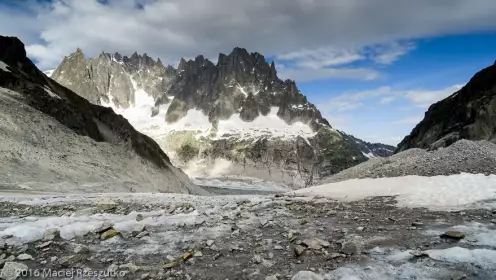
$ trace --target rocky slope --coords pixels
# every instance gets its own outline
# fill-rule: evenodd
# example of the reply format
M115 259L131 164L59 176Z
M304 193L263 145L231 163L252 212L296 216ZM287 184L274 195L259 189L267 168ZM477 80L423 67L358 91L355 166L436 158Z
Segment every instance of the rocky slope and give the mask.
M487 140L492 142L496 142L496 63L479 72L460 90L447 98L432 105L426 113L424 119L412 130L411 134L405 137L402 142L398 145L397 152L412 148L435 149L441 147L449 146L460 139L479 140Z
M177 69L163 66L160 60L156 62L146 55L133 54L130 58L117 53L113 55L103 53L96 58L86 60L81 49L66 57L51 77L94 103L111 107L130 121L137 129L155 139L165 151L172 155L173 162L184 168L190 175L199 176L234 175L250 176L300 186L310 184L315 177L322 177L335 173L364 161L370 156L381 156L390 154L390 147L383 149L376 145L363 142L333 129L319 111L298 89L294 81L278 79L275 63L269 64L261 54L248 52L241 48L235 48L229 55L219 54L217 65L201 56L189 61L181 59Z
M172 165L168 157L152 139L136 131L125 118L114 113L112 109L95 105L47 77L27 58L23 43L16 38L0 36L0 174L1 188L23 188L39 190L100 192L113 191L156 191L190 193L197 191L184 173Z

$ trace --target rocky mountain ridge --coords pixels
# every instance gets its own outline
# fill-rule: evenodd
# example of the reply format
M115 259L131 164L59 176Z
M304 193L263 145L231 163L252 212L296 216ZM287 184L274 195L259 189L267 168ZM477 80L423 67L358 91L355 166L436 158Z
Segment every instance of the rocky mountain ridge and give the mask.
M476 140L485 140L496 143L496 63L476 73L464 87L450 96L430 106L423 119L412 131L410 135L406 136L398 146L396 152L400 152L411 148L434 149L448 146L461 139Z
M130 57L102 52L97 58L86 59L80 49L64 59L51 77L94 103L111 107L124 116L140 131L154 138L164 150L173 156L173 161L194 176L229 175L253 176L300 186L311 183L315 176L320 177L335 173L364 161L371 156L381 156L387 154L389 150L380 151L364 142L357 143L356 139L348 137L333 129L317 108L299 91L294 81L278 79L275 63L268 63L263 55L256 53L248 53L245 49L236 48L229 54L220 54L216 64L200 55L193 60L181 59L177 69L163 66L160 60L156 61L146 55L134 54ZM212 174L212 166L223 165L221 173L216 167L216 174Z
M0 87L1 123L0 123L2 150L0 173L3 184L12 187L23 185L26 189L29 185L41 191L46 184L52 185L49 190L53 191L55 185L59 184L59 191L73 191L90 186L94 188L84 191L129 191L139 185L144 190L191 193L194 188L185 174L171 164L170 159L151 138L136 131L125 118L114 113L112 109L92 104L83 98L43 74L27 57L23 43L17 38L0 36Z

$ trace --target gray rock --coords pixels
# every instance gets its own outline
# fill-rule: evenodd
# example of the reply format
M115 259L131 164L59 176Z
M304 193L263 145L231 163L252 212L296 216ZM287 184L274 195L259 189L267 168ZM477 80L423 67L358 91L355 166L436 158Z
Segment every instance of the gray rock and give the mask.
M44 239L42 240L48 241L58 239L60 238L60 230L56 228L51 228L53 229L49 229L44 232Z
M90 253L90 249L86 246L79 244L75 246L74 253L79 254L88 254Z
M24 253L19 255L18 254L17 259L22 261L27 260L33 260L33 257L31 255Z
M294 247L293 252L296 257L297 257L301 256L305 251L306 249L306 247L299 245L298 245Z
M275 275L273 275L265 277L265 280L277 280L279 279L279 275L277 274Z
M142 232L137 235L136 234L136 238L140 239L146 236L148 236L151 234L147 231L144 231Z
M341 252L348 255L356 254L360 254L363 246L363 238L360 236L351 236L347 238L346 238L344 242L342 243Z
M324 280L322 277L315 273L311 271L300 271L291 278L291 280Z
M29 269L27 265L21 263L13 262L6 262L3 268L0 273L0 278L7 280L14 280L20 277L20 273L23 271L27 271Z
M207 240L206 243L206 245L210 247L210 245L211 247L214 242L214 240Z
M306 239L301 242L310 249L319 250L324 247L329 247L330 245L330 243L326 241L322 240L318 238L314 238L310 239Z

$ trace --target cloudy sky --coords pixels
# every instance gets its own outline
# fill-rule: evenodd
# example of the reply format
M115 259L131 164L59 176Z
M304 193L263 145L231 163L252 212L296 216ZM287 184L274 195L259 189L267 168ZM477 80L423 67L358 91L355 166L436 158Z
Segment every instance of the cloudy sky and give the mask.
M202 54L215 60L220 52L226 53L238 46L262 53L270 60L275 60L280 77L295 79L301 90L318 107L334 126L368 141L396 144L407 134L422 117L429 105L448 96L465 84L475 72L493 63L496 57L496 6L492 0L76 0L1 0L0 5L0 34L20 37L25 42L29 56L44 70L54 69L62 59L80 46L88 57L104 51L130 54L136 50L175 65L181 57L189 58Z

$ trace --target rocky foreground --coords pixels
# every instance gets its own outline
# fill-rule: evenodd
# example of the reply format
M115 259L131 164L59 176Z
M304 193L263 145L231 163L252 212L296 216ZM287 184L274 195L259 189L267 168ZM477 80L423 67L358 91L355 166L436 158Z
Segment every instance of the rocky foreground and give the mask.
M33 273L50 273L80 269L88 276L79 279L262 279L268 280L289 279L496 279L496 208L436 211L425 208L399 208L393 195L345 202L323 197L304 197L291 194L200 197L185 195L147 194L91 194L62 196L13 194L4 195L0 204L0 264L3 279L17 279L9 273L17 269L30 271L23 279L40 279ZM91 277L92 273L99 273L100 277ZM49 279L62 278L52 276L44 277Z

